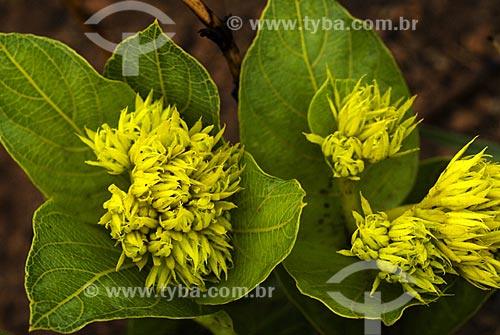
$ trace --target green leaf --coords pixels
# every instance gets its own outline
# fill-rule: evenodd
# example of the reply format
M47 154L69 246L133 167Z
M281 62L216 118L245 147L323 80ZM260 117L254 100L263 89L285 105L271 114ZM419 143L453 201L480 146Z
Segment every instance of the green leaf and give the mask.
M62 332L74 331L93 321L121 318L151 317L190 318L213 313L215 309L200 305L192 299L174 298L162 299L161 295L143 288L148 271L139 272L133 264L126 264L116 273L115 267L122 250L114 246L106 231L94 224L102 209L103 200L109 197L107 188L110 183L127 184L127 179L107 175L104 170L86 165L84 161L93 158L93 154L75 135L84 135L84 127L95 129L105 122L115 127L120 110L127 105L133 105L135 94L126 84L102 78L83 60L67 47L58 42L32 36L2 34L0 38L2 78L0 82L8 94L2 95L0 102L2 141L39 187L51 200L39 209L34 220L35 238L28 258L26 284L31 310L31 329L50 329ZM246 169L242 176L242 185L245 189L234 201L240 206L234 213L234 265L227 280L217 286L244 289L228 296L198 299L205 304L217 304L240 298L267 278L272 269L288 255L295 241L304 193L296 181L283 181L263 173L248 153L245 157ZM215 87L203 68L168 40L156 66L164 70L177 62L186 66L184 70L196 76L191 77L181 71L174 71L177 81L168 75L168 93L183 92L178 101L166 96L169 103L179 103L184 98L184 117L196 119L203 115L205 122L218 121L218 96ZM110 296L113 287L131 289L136 297ZM158 34L158 40L164 38L154 24L150 29L138 35L147 39L149 33ZM138 78L141 84L146 78Z
M301 133L309 131L307 123L307 111L311 100L316 92L325 81L328 67L336 78L351 78L356 79L366 74L366 81L377 79L383 91L391 86L394 97L409 96L408 91L400 72L389 52L373 31L335 30L320 30L315 33L309 30L301 29L302 19L307 16L309 20L320 20L326 18L345 21L348 27L353 19L337 2L288 2L284 0L270 0L263 14L263 20L297 20L297 29L261 29L243 61L240 91L240 119L241 137L247 148L253 154L264 170L283 178L295 178L313 185L321 184L323 180L315 183L319 176L312 173L316 165L322 165L322 158L316 145L309 143Z
M421 127L421 133L423 138L437 144L454 149L458 152L466 144L471 141L472 137L443 129L424 124ZM489 155L493 156L492 160L496 161L500 161L500 144L479 138L471 144L465 154L474 154L480 151L485 147L488 147L487 152Z
M419 167L416 182L413 188L405 200L403 204L415 204L421 201L427 194L430 189L435 183L448 164L450 159L446 158L439 157L423 160L419 163Z
M237 335L234 330L233 323L232 319L226 311L221 310L218 312L210 315L206 315L202 316L196 318L195 321L202 325L206 328L210 330L213 335Z
M220 290L226 288L233 290L228 296L221 294L214 297L202 297L196 301L205 304L223 304L241 298L265 280L276 266L288 256L292 249L298 232L300 215L304 206L303 199L305 194L297 180L284 181L266 174L260 169L250 154L246 153L244 157L245 169L242 175L241 185L243 190L237 194L234 201L239 207L231 212L231 221L233 225L233 244L234 248L233 259L234 264L226 279L214 286Z
M135 318L128 320L127 335L142 335L146 334L151 335L206 335L207 333L206 329L191 319L172 319L150 318Z
M287 298L281 287L277 282L275 276L270 276L262 285L262 287L274 289L270 295L259 299L249 298L241 299L224 306L224 310L226 310L233 319L236 332L241 335L317 335L317 331L309 323L301 313L297 307L290 303Z
M391 87L393 97L408 97L409 93L400 72L388 50L373 31L359 30L319 30L315 33L304 28L304 17L319 22L323 19L342 20L348 28L354 19L335 1L310 2L300 1L270 0L261 19L277 21L291 19L297 23L296 29L260 30L243 63L240 91L240 131L242 141L265 171L282 178L297 178L307 193L306 201L309 205L305 208L301 221L301 228L294 249L284 263L286 269L296 281L298 288L302 293L320 301L337 314L351 318L362 317L347 306L342 306L334 301L327 293L332 285L325 282L345 266L357 261L337 254L338 250L348 246L348 238L345 234L339 206L338 187L331 179L331 171L325 162L319 146L308 142L302 133L308 132L307 113L311 100L327 77L328 68L336 78L350 78L357 79L364 75L368 82L375 78L383 91ZM401 203L413 185L418 163L417 154L403 157L400 164L382 162L379 170L385 170L383 175L367 180L365 187L370 193L369 201L375 201L377 209L387 208ZM369 291L374 274L368 272L345 279L345 295L362 303L364 291ZM388 324L394 323L403 311L398 310L383 314L383 321ZM397 287L383 289L382 298L389 300L401 293ZM402 178L392 179L392 173L401 174ZM410 146L416 146L416 135L410 142ZM365 278L356 283L355 278Z
M375 311L380 313L382 321L387 325L391 325L399 319L405 309L411 306L420 304L417 300L412 300L404 305L386 311L383 306L375 307L364 302L364 294L371 291L376 272L367 270L354 273L338 284L328 282L336 273L361 260L353 257L346 257L336 253L336 245L328 244L320 233L310 236L310 242L300 238L300 234L295 248L284 264L286 269L296 281L297 287L302 294L320 301L335 313L341 316L351 318L362 318L366 315L369 315ZM389 303L405 294L400 285L388 284L384 283L376 290L381 293L382 304ZM348 298L351 302L344 304L341 300L332 298L331 293L338 293ZM365 304L361 310L355 311L351 305L355 303ZM314 237L318 238L318 242L311 241Z
M419 335L425 330L425 335L432 335L453 334L473 316L478 311L481 306L496 290L481 290L475 287L460 277L451 276L445 279L451 284L450 289L446 291L447 296L444 296L435 302L427 306L418 306L408 310L402 318L396 324L394 329L390 329L389 334ZM422 325L426 325L424 329Z
M214 314L201 316L194 319L186 319L176 320L170 319L150 318L130 319L128 322L128 326L127 335L141 335L145 334L152 335L206 335L208 328L213 335L235 335L233 328L232 321L230 317L223 309Z
M67 208L82 213L93 210L97 214L103 201L107 196L107 186L118 181L103 170L83 164L85 160L92 159L94 155L88 147L82 143L76 135L83 135L85 126L94 130L103 123L116 124L121 109L134 103L135 93L123 83L102 78L87 62L68 47L56 41L30 35L10 34L0 34L0 112L0 140L10 154L26 172L33 182L46 196L63 200Z
M168 104L175 105L182 114L184 119L191 125L202 116L205 125L214 125L219 128L219 95L215 84L204 67L194 58L185 52L163 33L160 26L156 22L146 29L120 43L114 54L107 63L104 70L104 75L109 78L124 81L144 98L153 90L155 100L163 97ZM126 73L138 68L138 75L130 76Z
M303 295L298 291L294 281L283 267L279 267L274 271L281 287L290 301L296 306L314 327L317 334L333 335L342 334L359 334L363 333L364 322L360 320L355 320L344 318L330 312L323 304L316 300Z
M73 332L94 321L136 317L155 317L186 318L215 313L214 309L199 305L192 299L173 296L162 297L153 290L148 291L143 287L148 271L139 272L134 263L127 263L119 271L115 271L116 263L121 253L121 249L116 247L105 229L74 216L65 214L57 204L49 200L34 215L34 241L28 258L26 284L31 311L30 330L49 329L65 333ZM125 289L132 290L125 293Z

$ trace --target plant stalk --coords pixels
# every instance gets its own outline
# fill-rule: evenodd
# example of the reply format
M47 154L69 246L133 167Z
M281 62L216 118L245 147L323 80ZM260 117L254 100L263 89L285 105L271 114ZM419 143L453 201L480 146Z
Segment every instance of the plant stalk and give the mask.
M340 192L340 196L342 209L342 213L344 221L346 226L349 239L354 232L357 228L355 220L352 214L353 211L361 212L360 196L357 187L357 182L353 180L346 178L339 178L338 181Z
M403 214L405 212L415 206L415 204L407 204L409 205L404 205L394 208L385 211L385 212L387 215L389 220L392 221Z

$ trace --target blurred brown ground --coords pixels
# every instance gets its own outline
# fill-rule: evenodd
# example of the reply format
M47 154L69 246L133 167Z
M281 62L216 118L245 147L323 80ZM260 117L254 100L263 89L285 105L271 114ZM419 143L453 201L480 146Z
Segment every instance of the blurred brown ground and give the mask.
M500 55L488 40L488 36L500 38L500 3L496 0L471 1L467 0L419 0L401 1L377 0L343 0L342 2L356 17L369 19L386 18L396 21L401 17L419 20L416 31L378 31L393 53L407 81L412 93L419 95L414 108L425 120L425 124L437 126L472 136L480 134L482 138L500 142L500 78ZM34 211L44 200L24 174L4 151L0 150L0 262L0 328L18 334L27 334L29 312L27 299L24 290L24 265L32 237L31 217ZM85 29L82 22L100 9L117 1L107 0L76 1L78 9L70 9L69 1L57 0L0 0L0 31L30 33L51 37L66 43L87 59L100 72L108 56L83 35ZM205 65L217 84L221 93L222 121L228 125L228 138L235 141L238 136L236 115L237 105L231 96L232 80L227 67L218 49L209 41L198 36L197 31L203 27L179 0L145 0L169 15L177 24L165 28L176 33L174 40ZM109 17L99 24L99 31L110 40L119 42L122 32L135 32L147 26L153 18L145 14L122 12ZM500 335L500 296L498 292L458 334ZM258 18L266 0L244 1L226 1L206 0L207 4L220 16L231 14L240 16L245 20ZM76 334L117 334L126 329L122 321L90 325ZM246 23L243 28L234 34L243 55L256 33ZM423 141L422 156L451 153ZM51 332L34 332L34 334L51 334Z

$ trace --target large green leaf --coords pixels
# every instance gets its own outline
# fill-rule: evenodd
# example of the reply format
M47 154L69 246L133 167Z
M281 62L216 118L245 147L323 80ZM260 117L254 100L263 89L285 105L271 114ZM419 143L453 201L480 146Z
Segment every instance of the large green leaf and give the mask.
M206 335L207 333L206 329L191 319L173 319L151 318L135 318L128 320L127 335L141 335L145 334L150 335Z
M299 310L302 306L295 307L288 300L274 276L270 276L267 280L260 285L266 294L246 298L224 305L224 310L211 315L199 317L193 320L170 320L156 318L136 319L129 320L128 335L140 335L145 334L158 335L207 334L195 321L207 325L206 319L217 321L211 323L210 328L214 335L225 334L233 331L240 335L287 335L306 334L313 335L318 333L304 317ZM321 314L314 317L332 329L336 325L332 323L328 324L331 320L332 314L320 320L320 317L324 317L319 309L314 309ZM227 312L234 321L234 331L229 318L223 311ZM343 328L338 330L342 334L347 329L353 328ZM348 322L352 321L344 319Z
M262 285L262 287L273 288L272 293L264 297L258 299L252 298L241 299L224 306L224 310L226 310L232 318L234 322L235 331L240 335L316 335L317 331L312 326L297 307L290 303L281 287L277 282L275 276L270 276Z
M152 335L207 335L207 329L210 330L213 335L235 335L231 318L224 310L221 310L216 313L208 315L204 315L193 319L183 319L179 320L155 318L151 318L129 319L128 324L127 335L141 335L145 334Z
M238 335L234 330L233 322L229 314L225 310L221 310L216 313L209 315L204 315L196 318L195 321L209 330L214 335Z
M427 306L418 306L408 310L402 318L394 325L394 329L389 329L388 334L395 334L416 335L424 333L427 335L433 335L452 334L456 331L463 325L478 311L481 306L492 294L494 290L485 291L475 287L463 279L455 276L448 276L447 280L450 284L450 289L445 292L449 295L440 298L438 301Z
M154 318L140 318L138 319L132 319L128 320L127 335L141 335L145 334L152 335L206 335L207 333L206 328L196 323L191 319L183 319L179 320Z
M120 43L114 54L107 63L103 74L108 78L122 80L131 86L135 91L140 93L145 98L152 89L156 99L163 97L167 103L177 106L188 124L192 124L202 116L205 124L219 126L219 97L216 86L206 70L197 60L185 52L163 33L160 26L156 22L146 29ZM127 70L134 71L136 67L139 75L127 75Z
M338 201L338 186L331 180L331 173L318 146L308 142L302 133L308 132L307 113L312 98L326 79L328 68L335 78L350 78L357 79L364 75L368 82L376 78L383 92L391 86L394 98L408 96L408 91L400 72L389 52L373 31L324 29L314 32L304 24L306 16L310 21L320 22L325 18L343 21L348 28L354 19L335 1L300 1L270 0L261 19L269 21L291 20L297 24L296 29L261 29L243 62L240 92L240 125L242 142L266 171L283 178L297 178L307 192L307 205L302 216L300 232L294 249L284 263L286 269L297 282L298 289L304 294L321 301L337 314L349 317L360 317L361 315L334 301L327 293L332 287L325 282L333 275L356 260L335 254L337 250L348 247L348 238L345 234ZM366 186L378 209L388 208L402 202L413 184L417 168L417 154L403 157L398 164L387 163ZM370 289L373 273L357 274L366 277L360 284L352 278L347 278L344 284L346 295L359 302L363 300L363 292ZM400 309L383 314L383 322L391 324L402 314ZM402 293L395 287L388 289L387 300ZM415 136L409 145L414 147L417 141ZM392 178L392 174L399 174L402 178Z
M66 214L54 202L48 201L36 213L34 219L34 239L27 263L26 285L31 311L30 329L49 329L65 333L73 332L94 321L136 317L156 317L187 318L213 313L215 309L199 305L193 299L171 296L164 298L152 290L140 292L147 275L147 271L139 272L134 263L127 263L119 271L115 271L116 263L121 253L121 249L116 247L105 229L92 222L88 223L78 217ZM125 294L124 289L132 290Z
M427 140L440 145L451 148L458 151L469 142L471 141L472 137L468 136L441 128L423 124L420 129L422 136ZM487 153L492 156L492 160L496 161L500 161L500 144L487 140L485 140L480 137L471 144L465 154L474 154L480 151L485 147L488 147Z
M83 135L85 126L94 130L104 122L115 125L121 109L134 102L134 92L124 83L109 80L101 77L86 61L65 45L56 41L30 35L10 34L0 34L0 118L0 140L7 150L25 171L39 189L48 197L61 198L69 209L80 212L99 209L107 193L106 187L117 180L104 171L84 164L85 160L93 158L93 153L76 135Z
M338 315L351 318L360 318L368 316L380 315L382 320L385 324L390 325L397 321L407 307L420 303L415 300L402 304L396 303L396 308L388 308L388 304L399 298L404 298L402 288L398 285L382 283L378 290L382 299L381 304L377 307L369 303L365 303L365 293L370 293L376 272L371 270L357 271L338 283L331 283L332 277L341 271L360 261L353 257L346 257L336 253L336 246L326 241L327 237L322 238L321 233L309 235L310 241L305 241L299 233L297 244L294 250L284 264L289 273L295 278L297 287L302 294L318 300ZM341 294L350 300L346 303L342 300L332 296L332 294ZM362 304L358 310L353 307L355 303ZM301 256L297 256L297 250L302 252ZM312 241L313 237L317 237L317 242ZM330 252L327 251L330 247Z
M326 335L357 334L363 333L363 321L351 319L343 318L335 314L331 313L328 309L324 308L324 305L318 301L301 294L297 289L294 281L282 266L280 267L274 272L279 282L280 286L284 291L287 297L302 313L314 327L317 334Z
M231 294L199 298L198 302L206 304L223 304L237 299L245 295L266 279L274 268L288 256L292 249L298 232L300 215L304 206L303 199L305 194L297 180L284 181L266 174L260 169L248 152L244 158L245 170L242 176L241 185L243 189L233 200L239 207L231 212L233 226L234 264L226 279L214 286L220 290L226 288L235 289Z
M315 93L326 80L328 67L335 78L359 78L365 74L366 81L377 79L382 90L392 87L393 97L408 96L408 91L400 72L389 52L374 32L365 30L319 30L314 33L301 25L305 16L311 21L324 19L345 21L348 28L353 19L336 1L308 2L300 1L270 0L263 14L262 19L271 21L292 20L297 23L296 29L261 29L243 61L240 91L240 124L242 141L253 154L263 169L284 178L298 178L303 183L313 185L324 184L329 175L316 182L319 176L312 173L316 165L320 165L322 158L316 145L309 143L301 133L308 132L307 112L311 99ZM405 187L407 192L411 185Z
M114 246L105 229L94 224L102 212L103 199L110 197L106 188L112 183L127 184L126 178L112 177L99 168L87 166L84 161L94 157L75 135L84 135L84 127L95 129L105 122L113 126L117 123L120 110L134 101L134 93L126 84L102 78L84 61L67 47L57 42L32 36L0 35L2 88L7 91L0 99L1 135L3 143L50 200L40 208L34 219L35 238L28 258L26 284L31 310L31 328L71 332L93 321L140 317L191 318L212 313L216 309L201 304L220 304L240 298L266 279L275 266L289 254L295 241L305 194L297 181L283 181L265 174L257 165L250 154L246 154L243 162L246 166L241 183L244 189L233 200L239 207L233 211L234 264L226 280L215 286L228 289L231 293L194 299L168 296L166 300L162 295L144 288L147 270L140 272L132 263L125 264L119 272L114 270L122 249ZM205 70L169 41L173 51L160 57L158 63L146 63L141 69L146 70L152 66L169 70L169 77L182 78L187 68L198 77L183 78L192 81L193 88L186 87L186 81L170 80L168 86L171 93L187 90L197 97L186 101L183 116L194 120L202 116L205 121L218 121L218 95ZM159 32L155 25L135 37ZM171 57L187 67L172 68ZM131 296L111 290L125 288ZM175 97L167 98L170 103L176 103ZM214 327L212 318L208 326Z
M408 195L403 204L415 204L421 201L427 194L430 189L435 183L440 175L444 170L448 164L450 160L449 158L438 157L434 158L423 160L419 163L419 167L416 182L413 188Z

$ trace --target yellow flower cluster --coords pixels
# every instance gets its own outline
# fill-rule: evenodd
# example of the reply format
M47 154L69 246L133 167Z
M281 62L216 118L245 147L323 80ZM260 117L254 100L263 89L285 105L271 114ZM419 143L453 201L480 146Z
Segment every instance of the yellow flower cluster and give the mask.
M352 87L352 80L335 80L333 84L333 99L329 98L329 105L337 126L337 130L324 138L317 134L306 134L306 138L311 142L320 145L326 160L333 172L334 178L346 178L358 180L360 175L364 170L366 163L376 163L387 158L401 156L414 150L401 151L403 140L409 136L417 125L416 115L404 119L406 113L411 107L415 97L408 99L403 103L403 98L391 103L391 89L382 94L375 79L371 85L362 85L363 77Z
M364 260L376 260L381 271L375 281L373 289L374 291L382 279L391 282L399 282L407 292L424 301L419 293L442 294L437 285L445 283L442 275L449 274L460 275L472 284L482 289L493 288L500 288L500 256L497 251L500 246L500 164L489 162L484 150L474 156L462 157L470 143L460 150L455 156L422 201L391 221L385 212L373 213L367 201L362 199L363 216L354 212L358 228L352 236L352 249L342 250L341 254L358 257Z
M242 168L238 165L244 151L239 145L219 144L224 130L219 131L215 136L210 135L213 126L203 128L200 120L191 128L182 120L176 108L171 106L164 108L161 100L153 102L151 94L144 102L138 95L134 112L122 111L117 128L113 128L105 124L96 132L87 129L88 138L80 138L96 152L97 160L86 163L106 168L110 174L129 173L131 186L125 191L113 184L109 187L112 197L103 204L106 211L99 223L109 229L111 237L121 244L123 251L117 265L117 271L128 257L141 269L152 259L151 269L146 280L146 286L155 286L162 288L172 283L204 288L206 280L219 281L232 264L231 252L232 248L229 234L231 227L229 211L237 206L226 199L240 190L239 182Z

